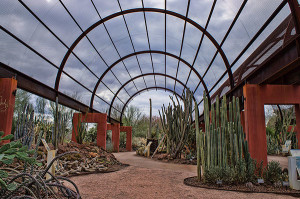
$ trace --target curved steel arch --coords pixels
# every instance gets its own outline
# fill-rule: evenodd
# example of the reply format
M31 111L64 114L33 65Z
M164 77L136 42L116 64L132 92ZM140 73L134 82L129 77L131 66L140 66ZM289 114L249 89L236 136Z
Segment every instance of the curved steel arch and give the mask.
M122 125L122 120L123 114L125 110L126 107L131 100L133 98L140 93L147 90L159 89L160 90L166 90L176 95L182 100L182 96L179 94L170 89L162 87L147 87L149 88L145 88L141 90L140 90L131 96L125 103L122 109L120 117L120 121L119 121Z
M167 14L178 18L184 20L188 23L192 25L205 34L205 35L213 44L216 48L217 50L220 54L226 67L226 71L228 74L231 87L232 89L234 86L234 81L231 69L227 58L224 52L218 43L211 34L207 31L200 25L194 21L178 13L168 10L156 8L133 8L135 9L131 9L114 13L100 20L92 25L88 28L76 39L68 50L64 57L62 61L56 77L55 86L55 90L58 91L61 75L64 67L71 53L80 41L91 31L98 26L109 20L119 16L121 16L132 13L141 12L154 12Z
M136 79L146 76L154 75L167 77L174 80L180 84L186 89L187 89L187 86L182 82L176 78L172 76L163 74L164 73L148 73L140 75L139 75L129 80L121 86L114 96L112 100L111 101L109 110L108 114L109 118L111 114L111 109L114 102L117 96L122 89L128 84ZM193 99L196 101L194 97L193 95ZM175 92L174 90L173 92ZM125 107L125 104L124 105Z
M210 105L210 96L206 85L202 77L195 68L191 66L188 62L181 58L173 54L167 52L154 50L155 51L146 50L148 51L141 51L134 53L129 54L121 58L115 62L108 68L104 71L96 84L93 92L91 97L90 106L92 109L93 105L94 97L97 90L101 81L102 81L105 75L116 65L122 61L130 57L140 54L150 53L163 54L172 57L181 61L191 69L196 75L200 80L207 94L208 99Z

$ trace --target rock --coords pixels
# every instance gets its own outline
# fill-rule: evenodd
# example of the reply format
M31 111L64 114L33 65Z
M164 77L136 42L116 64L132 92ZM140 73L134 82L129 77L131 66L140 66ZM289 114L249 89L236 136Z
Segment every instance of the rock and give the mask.
M160 160L164 159L168 159L168 154L161 154L157 156L157 159Z
M253 183L251 182L247 182L245 185L247 188L252 189L253 187Z
M274 183L274 187L279 187L277 188L282 187L282 183L279 181Z

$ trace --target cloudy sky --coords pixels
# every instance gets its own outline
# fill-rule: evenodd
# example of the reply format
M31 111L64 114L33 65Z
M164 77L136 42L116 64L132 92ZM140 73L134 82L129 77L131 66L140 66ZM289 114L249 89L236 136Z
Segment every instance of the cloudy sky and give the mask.
M59 91L71 96L76 92L82 102L89 105L91 98L91 94L98 80L106 69L114 63L112 70L107 73L99 84L94 102L94 108L100 110L106 110L114 95L124 83L129 82L124 88L120 90L114 104L124 104L133 95L144 88L157 86L164 87L166 83L167 88L173 90L175 82L172 78L167 78L166 82L164 77L160 75L140 77L132 81L129 80L142 74L153 73L165 74L165 56L158 53L146 53L130 56L122 61L116 62L122 57L136 52L150 50L165 51L165 17L163 13L146 12L144 17L143 12L136 12L114 18L97 27L87 34L78 44L66 62L59 86ZM116 12L129 9L142 7L142 0L119 0L120 4L115 0L61 0L0 0L0 14L1 26L15 35L51 61L53 65L48 63L0 29L0 61L28 75L53 88L58 70L52 65L59 67L68 49L80 34L93 24ZM188 23L186 24L185 35L183 42L184 21L173 16L167 15L166 47L166 51L187 61L190 65L194 64L196 70L202 77L217 49L208 38L204 37L199 53L195 59L196 53L202 34L196 27ZM282 1L278 0L249 0L239 18L222 47L230 64L236 58L239 53L247 44L267 19ZM243 0L218 0L209 23L207 30L216 40L220 44L238 10L242 4ZM163 104L169 103L169 92L152 90L138 95L128 104L139 106L147 115L149 108L149 98L153 99L154 116ZM188 17L204 28L212 5L213 0L191 0L188 13ZM283 20L290 12L287 4L265 31L233 67L233 72ZM166 56L166 73L175 78L186 84L190 69L187 65L170 56ZM222 57L218 55L204 78L208 91L225 71L225 67ZM167 0L167 9L185 16L187 11L188 0ZM165 0L144 0L144 7L150 7L164 9ZM199 81L196 73L192 72L186 86L194 91ZM59 37L60 41L27 10L21 3L25 4L33 13L37 15L52 32ZM195 92L195 100L201 100L204 88L201 84ZM183 87L180 83L176 83L175 91L181 95ZM219 87L229 76L225 76L220 83L212 92L216 91ZM66 75L68 74L77 80L83 87ZM145 26L145 18L147 22L147 30ZM147 31L149 36L148 44Z

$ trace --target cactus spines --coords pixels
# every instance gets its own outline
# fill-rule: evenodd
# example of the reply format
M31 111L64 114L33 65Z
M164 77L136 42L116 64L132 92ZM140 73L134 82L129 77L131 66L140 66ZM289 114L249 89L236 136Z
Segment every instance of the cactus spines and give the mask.
M247 142L245 139L245 135L242 128L241 121L239 103L239 99L234 97L232 99L232 103L231 101L227 107L226 97L224 96L220 102L219 97L216 98L216 103L211 105L211 112L209 109L208 99L205 92L203 96L204 100L204 112L205 128L205 132L201 130L198 134L197 129L196 129L197 141L197 158L201 158L201 161L197 161L198 168L200 167L200 163L204 170L212 167L231 168L235 168L236 165L240 165L244 159L247 164L251 161L249 155ZM196 126L197 127L199 125L197 116L199 107L195 106L195 110L196 114L195 118ZM201 152L198 152L199 148ZM200 173L198 170L198 176ZM197 179L200 179L199 175Z
M28 146L28 148L31 146L34 135L34 110L32 106L33 105L26 104L28 105L25 105L22 113L19 113L17 117L18 117L17 121L16 130L14 134L14 139L17 140L21 140L22 144Z
M192 100L193 94L188 88L185 94L184 92L182 97L183 101L183 108L179 103L177 96L175 95L176 101L170 96L172 103L166 109L163 105L161 112L159 111L160 116L163 129L167 136L167 153L171 155L175 159L184 146L185 141L189 133L194 133L194 127L192 123L192 105L193 101Z

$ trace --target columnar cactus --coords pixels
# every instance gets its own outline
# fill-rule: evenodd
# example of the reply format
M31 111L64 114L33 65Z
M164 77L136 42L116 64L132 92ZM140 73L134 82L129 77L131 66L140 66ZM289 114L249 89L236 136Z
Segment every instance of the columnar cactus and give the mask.
M161 112L159 111L160 116L163 129L166 134L167 138L167 153L171 155L174 159L179 154L184 146L184 144L187 139L189 133L194 133L194 127L192 124L192 109L193 95L191 91L187 89L185 94L183 92L183 108L179 103L177 96L176 97L176 101L170 96L171 101L172 99L173 107L170 103L167 108L163 105Z
M16 129L14 133L14 139L17 140L21 140L22 143L25 147L25 145L29 147L31 146L34 135L34 111L32 105L25 105L22 113L19 113L17 119Z
M211 106L211 111L209 111L208 98L204 92L204 109L205 131L199 131L198 123L198 107L195 102L195 114L197 145L197 157L198 175L198 179L200 179L200 163L203 168L209 169L211 167L220 167L225 168L230 167L234 167L242 161L245 160L247 164L250 157L249 155L247 142L245 139L245 135L241 123L239 103L239 99L234 97L232 98L232 102L229 102L229 108L227 113L227 108L226 97L224 96L221 102L221 107L219 97L216 98L216 103Z

